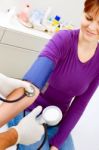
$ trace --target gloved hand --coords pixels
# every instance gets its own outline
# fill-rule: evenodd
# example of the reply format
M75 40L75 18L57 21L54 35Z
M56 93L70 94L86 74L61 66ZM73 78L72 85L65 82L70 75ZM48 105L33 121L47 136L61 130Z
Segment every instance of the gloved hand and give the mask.
M11 78L4 75L0 73L0 96L3 98L5 98L14 90L21 87L25 88L28 92L31 90L30 87L30 83L28 83L28 82L17 79Z
M40 140L42 136L44 133L44 128L39 122L36 118L41 112L42 110L42 108L43 107L39 106L37 107L29 114L21 120L17 126L11 127L14 128L15 128L18 134L18 138L17 143L23 144L27 145L32 144Z

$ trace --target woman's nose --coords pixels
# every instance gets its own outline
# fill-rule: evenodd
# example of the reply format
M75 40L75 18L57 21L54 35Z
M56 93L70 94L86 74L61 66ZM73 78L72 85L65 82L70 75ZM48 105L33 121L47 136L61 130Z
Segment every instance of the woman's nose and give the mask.
M97 23L96 22L92 22L89 26L89 29L93 31L96 31L97 29Z

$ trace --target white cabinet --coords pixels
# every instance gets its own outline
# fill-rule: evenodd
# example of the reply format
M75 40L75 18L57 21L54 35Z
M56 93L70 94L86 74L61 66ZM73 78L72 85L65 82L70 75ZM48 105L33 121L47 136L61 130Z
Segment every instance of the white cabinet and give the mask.
M1 43L2 43L14 46L19 47L26 49L28 49L36 51L40 51L43 47L45 44L47 40L43 38L27 34L19 32L8 30L7 29L2 39Z
M15 47L7 45L1 44L0 45L0 72L1 72L7 75L19 78L20 77L24 76L23 75L31 65L36 58L38 54L37 52L28 50Z
M0 42L2 38L4 33L4 29L2 28L0 28Z
M17 78L21 78L28 69L32 64L50 37L50 36L45 33L31 29L29 29L19 24L11 24L7 22L4 22L4 27L2 22L1 20L0 25L0 72L5 74L6 75Z

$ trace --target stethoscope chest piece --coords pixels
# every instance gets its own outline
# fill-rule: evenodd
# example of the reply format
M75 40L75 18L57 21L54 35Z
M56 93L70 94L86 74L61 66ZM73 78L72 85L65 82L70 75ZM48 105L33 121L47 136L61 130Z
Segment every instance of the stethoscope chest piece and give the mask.
M46 107L43 111L41 121L43 123L45 123L50 126L55 126L56 125L61 121L62 117L62 113L60 109L56 106L50 106Z

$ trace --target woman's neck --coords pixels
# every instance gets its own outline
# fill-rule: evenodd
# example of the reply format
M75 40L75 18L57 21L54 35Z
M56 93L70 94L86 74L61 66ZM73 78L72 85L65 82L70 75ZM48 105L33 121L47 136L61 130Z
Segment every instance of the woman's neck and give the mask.
M83 36L81 32L80 31L79 38L79 43L78 43L80 47L83 47L84 49L91 50L95 50L98 44L98 41L97 40L91 41L86 40Z

